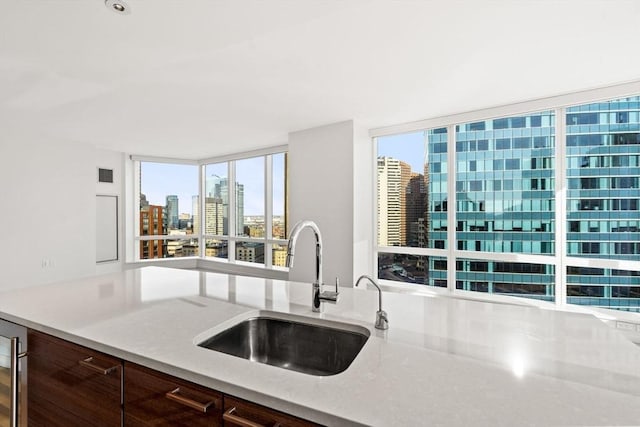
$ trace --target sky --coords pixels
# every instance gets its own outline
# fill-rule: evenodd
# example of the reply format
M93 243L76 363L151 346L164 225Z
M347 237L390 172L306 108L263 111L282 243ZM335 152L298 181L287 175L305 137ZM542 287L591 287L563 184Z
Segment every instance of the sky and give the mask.
M145 194L150 204L164 206L166 202L166 195L177 195L179 200L179 213L187 213L192 215L192 196L198 194L198 166L145 162L141 162L141 192ZM236 161L236 181L244 186L244 216L264 215L264 157L258 157ZM413 172L424 173L425 146L424 131L381 137L377 138L378 149L378 156L387 156L396 158L410 164ZM284 154L273 155L273 215L284 215ZM226 163L220 163L206 166L205 173L207 177L215 175L222 177L228 176Z
M424 162L426 153L425 146L425 140L424 131L387 136L377 138L377 153L378 157L386 156L401 160L407 163L411 166L412 172L424 174Z
M198 195L198 166L145 162L141 162L141 192L145 194L150 204L164 206L166 202L166 195L177 195L179 200L179 213L187 213L192 215L192 196ZM244 216L264 215L264 157L236 161L236 181L244 186ZM273 155L273 205L274 215L284 215L284 154ZM216 175L222 177L228 176L226 164L207 165L205 170L206 176Z

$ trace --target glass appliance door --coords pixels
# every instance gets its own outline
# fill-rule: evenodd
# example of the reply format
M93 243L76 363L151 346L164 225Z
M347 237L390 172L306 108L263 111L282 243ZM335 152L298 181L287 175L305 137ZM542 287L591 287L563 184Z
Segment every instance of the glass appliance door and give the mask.
M10 426L12 391L11 370L11 339L0 335L0 427L10 427Z
M20 338L13 336L8 336L0 335L0 427L16 427L19 425L18 421L19 411L20 394L19 358L23 356L20 353Z

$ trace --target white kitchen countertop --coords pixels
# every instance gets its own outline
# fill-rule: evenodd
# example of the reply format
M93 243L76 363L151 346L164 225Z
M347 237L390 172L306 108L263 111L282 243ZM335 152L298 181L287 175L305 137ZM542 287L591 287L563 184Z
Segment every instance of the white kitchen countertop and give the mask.
M323 314L310 312L311 288L310 284L156 267L147 267L104 276L0 293L0 317L245 399L327 425L415 426L420 425L492 426L499 425L640 425L640 348L593 316L518 305L492 303L440 296L431 297L384 292L383 307L389 314L390 329L385 332L373 329L378 291L342 288L338 304L324 304ZM347 371L333 376L317 377L242 359L195 346L196 337L203 337L224 323L249 317L262 310L282 312L367 326L372 335Z

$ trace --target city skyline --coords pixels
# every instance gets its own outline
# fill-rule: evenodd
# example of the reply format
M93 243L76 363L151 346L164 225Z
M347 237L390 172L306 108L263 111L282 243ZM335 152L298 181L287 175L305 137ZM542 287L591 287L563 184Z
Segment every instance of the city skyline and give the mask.
M637 235L640 226L640 96L566 108L565 140L556 141L555 110L524 115L492 118L482 121L456 124L453 147L448 142L446 128L426 130L378 138L378 245L446 249L452 244L454 251L496 253L495 259L475 259L471 256L429 256L379 251L378 278L435 286L540 299L551 301L556 298L557 279L563 272L556 270L557 257L627 260L638 261L640 252ZM640 311L640 273L607 267L584 267L577 261L567 261L566 302L635 311ZM501 253L517 253L548 257L547 261L510 262L501 257ZM555 217L561 199L565 206L564 231L558 236ZM446 206L450 179L455 179L455 206ZM555 144L562 144L566 159L565 164L557 164ZM556 168L563 168L567 179L560 184L555 183ZM449 262L455 262L455 284L448 283ZM447 162L455 162L455 177L447 177ZM447 210L455 209L455 224L448 224ZM559 185L568 188L564 199L555 193ZM454 226L456 240L449 242L449 228ZM565 241L563 253L557 253L559 240ZM417 209L417 218L411 211L412 199ZM423 200L419 184L427 186ZM405 169L410 163L412 171L410 176ZM425 168L417 159L427 159ZM411 185L411 176L419 180Z
M411 167L411 172L424 174L425 157L427 140L423 132L414 132L412 133L386 136L378 139L377 150L377 157L388 157L405 162Z
M186 213L194 216L192 198L199 195L198 186L199 177L198 166L178 164L146 162L140 162L140 193L145 195L150 205L165 206L167 196L174 195L178 197L178 214ZM245 216L251 216L264 215L264 178L263 157L237 160L236 173L236 182L244 186L244 208ZM284 154L273 154L273 215L284 215L285 196L284 191ZM227 175L226 163L206 165L206 177L217 176L224 179Z

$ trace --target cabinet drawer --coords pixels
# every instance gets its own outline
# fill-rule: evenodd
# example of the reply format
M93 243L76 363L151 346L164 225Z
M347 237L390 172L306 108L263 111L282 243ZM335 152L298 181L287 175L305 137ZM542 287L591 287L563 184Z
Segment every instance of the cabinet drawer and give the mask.
M122 422L122 401L121 388L122 362L118 359L51 336L30 330L28 334L29 363L27 383L28 397L28 422L31 427L38 426L120 426Z
M224 396L224 413L223 418L225 427L258 427L262 426L267 427L314 427L319 425L314 423L264 407L253 403L229 396Z
M204 387L134 364L125 362L124 402L126 426L183 426L187 427L212 426L222 426L222 394Z

